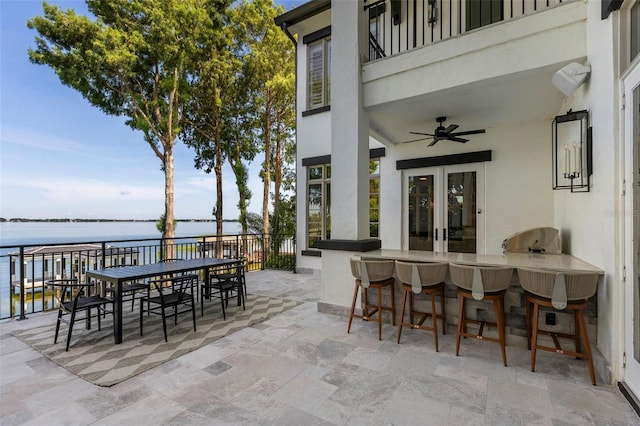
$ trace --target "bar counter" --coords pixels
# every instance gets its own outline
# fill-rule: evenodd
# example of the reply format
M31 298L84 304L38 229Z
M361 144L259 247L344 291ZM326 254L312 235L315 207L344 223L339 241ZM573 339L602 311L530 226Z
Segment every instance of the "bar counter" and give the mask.
M356 254L365 259L387 259L417 262L448 262L466 265L489 266L502 266L534 268L564 272L597 272L604 276L603 270L570 255L564 254L511 253L501 255L431 252L411 250L380 249Z
M600 286L604 278L604 271L571 255L561 254L508 253L501 255L432 252L409 250L379 249L353 254L363 259L381 259L420 262L444 262L468 265L487 266L506 266L514 268L512 280L505 296L505 313L507 342L515 343L513 337L519 339L519 345L526 344L526 337L525 317L526 311L524 294L516 271L518 267L533 268L563 272L595 272L601 275ZM445 289L446 321L450 332L454 332L458 314L458 303L456 286L447 279ZM597 344L597 294L589 299L585 314L590 342L593 345ZM557 324L545 326L549 329L558 332L570 332L574 326L573 313L543 308L542 312L554 312ZM493 305L482 301L474 301L468 304L467 317L471 319L494 319ZM416 306L430 313L431 308L428 298L421 296L415 298ZM400 313L401 287L397 281L395 288L396 310ZM390 304L388 295L384 293L385 304ZM490 334L495 331L492 327L487 333ZM545 317L543 313L541 317L543 322Z

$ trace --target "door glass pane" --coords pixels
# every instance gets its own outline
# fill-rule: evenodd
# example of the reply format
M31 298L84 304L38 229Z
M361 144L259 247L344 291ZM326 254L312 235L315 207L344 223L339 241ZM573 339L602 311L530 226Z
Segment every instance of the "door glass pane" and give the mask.
M476 172L462 172L458 173L449 173L447 180L447 236L448 252L472 253L476 253L477 228L476 227Z
M632 131L636 141L634 145L634 159L633 163L634 179L635 183L633 193L634 210L632 235L640 235L640 126L639 122L640 116L640 86L633 91L633 100L634 116L632 122L635 126ZM633 249L635 253L634 276L632 280L634 283L632 291L633 303L632 310L633 322L633 356L636 361L640 363L640 262L640 243L636 237L633 243ZM638 9L638 3L634 8Z
M434 175L427 175L425 176L419 176L409 177L408 199L409 203L408 209L409 243L409 249L414 250L433 251L434 247Z

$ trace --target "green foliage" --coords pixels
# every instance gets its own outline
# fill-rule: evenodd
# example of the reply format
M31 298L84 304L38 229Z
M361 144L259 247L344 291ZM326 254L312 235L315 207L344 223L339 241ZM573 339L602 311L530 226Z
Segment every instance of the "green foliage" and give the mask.
M107 114L125 117L127 126L142 132L144 138L161 162L161 168L165 174L165 216L173 219L173 144L183 125L183 104L190 96L191 76L193 72L193 58L206 57L207 42L224 24L224 13L231 0L86 0L90 12L96 19L78 15L72 10L65 10L43 2L44 15L34 17L27 22L28 27L37 31L35 49L28 49L29 59L36 64L47 65L55 71L62 83L78 91L92 104ZM173 220L167 220L164 226L166 237L172 237L174 231Z
M263 223L261 215L251 212L246 213L246 218L248 226L248 233L252 234L261 235L263 230L262 223Z
M271 253L268 257L265 262L265 269L280 270L294 271L296 266L296 258L294 253L280 254Z
M156 223L156 228L160 233L164 235L166 227L166 218L165 214L162 214L159 219ZM174 218L174 231L177 227L177 223Z

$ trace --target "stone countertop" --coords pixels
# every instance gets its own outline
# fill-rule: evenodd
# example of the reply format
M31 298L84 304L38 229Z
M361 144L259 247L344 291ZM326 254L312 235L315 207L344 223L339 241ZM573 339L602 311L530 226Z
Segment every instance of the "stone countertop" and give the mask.
M508 253L501 255L495 255L460 253L431 252L412 250L380 249L371 251L355 253L363 258L378 259L388 259L421 262L445 262L483 266L504 266L532 268L565 272L596 272L603 275L604 271L597 267L570 255L563 254Z

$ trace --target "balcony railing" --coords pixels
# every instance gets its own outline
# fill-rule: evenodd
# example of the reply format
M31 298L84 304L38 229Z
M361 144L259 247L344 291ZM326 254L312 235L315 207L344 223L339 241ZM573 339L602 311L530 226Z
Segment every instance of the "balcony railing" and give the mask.
M563 0L382 0L376 1L368 0L368 3L364 6L369 18L369 62L460 35L485 26L538 12L559 5ZM574 0L564 0L567 3Z
M248 271L270 269L295 271L295 239L291 237L281 237L270 234L244 234L240 235L215 235L184 237L178 237L171 239L148 239L80 242L10 246L0 246L0 319L13 318L25 319L27 314L55 309L53 296L44 283L50 279L73 278L84 281L88 270L118 265L130 265L154 263L169 258L189 259L205 257L246 258Z

